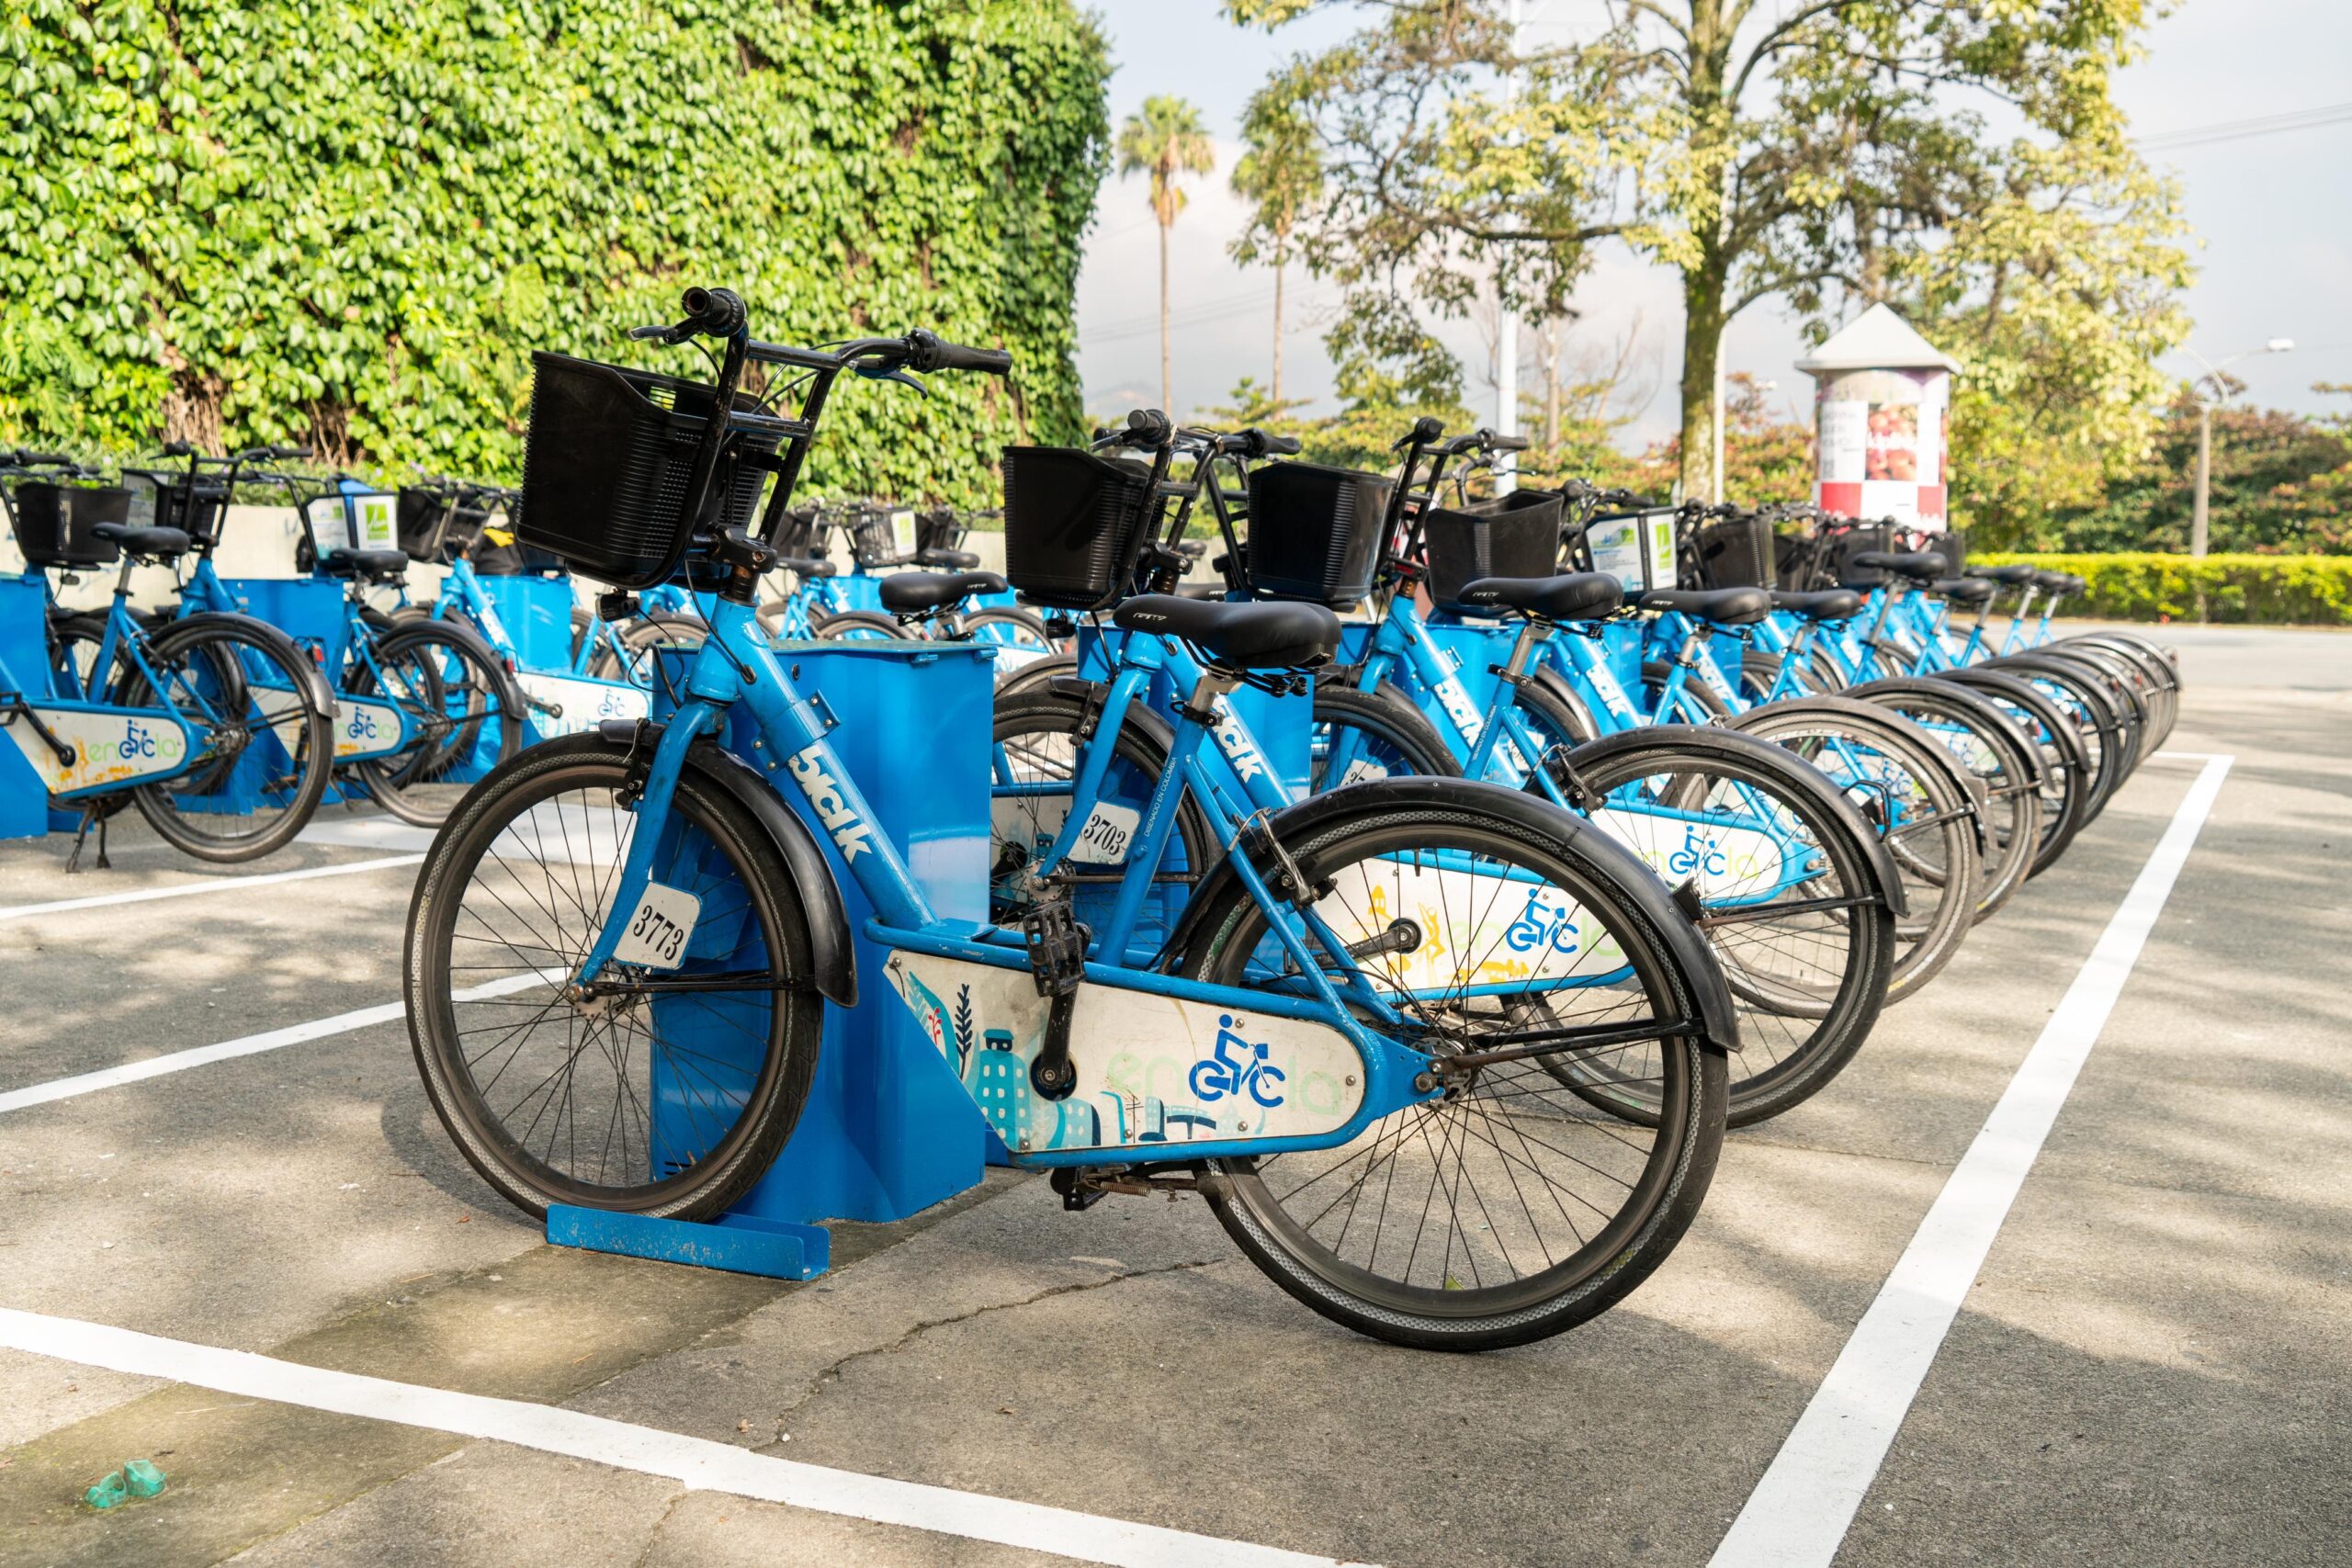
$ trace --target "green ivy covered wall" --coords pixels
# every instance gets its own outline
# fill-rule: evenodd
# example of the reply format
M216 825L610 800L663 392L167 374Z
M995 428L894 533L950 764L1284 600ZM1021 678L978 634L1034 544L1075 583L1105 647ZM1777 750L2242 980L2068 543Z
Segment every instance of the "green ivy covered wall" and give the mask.
M533 346L695 374L699 355L627 344L627 327L671 319L683 284L729 284L750 300L757 336L802 344L926 325L950 338L1012 350L1012 379L941 375L930 396L851 380L833 399L808 480L812 491L984 502L998 446L1081 433L1071 307L1081 243L1106 157L1105 53L1100 35L1069 0L187 0L176 5L19 0L0 34L0 441L131 452L182 437L209 447L301 439L343 464L517 478Z

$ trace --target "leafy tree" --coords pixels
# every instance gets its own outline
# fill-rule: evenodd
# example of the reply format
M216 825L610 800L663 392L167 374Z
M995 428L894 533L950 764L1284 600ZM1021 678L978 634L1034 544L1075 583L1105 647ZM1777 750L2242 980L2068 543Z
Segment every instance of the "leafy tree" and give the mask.
M1080 434L1071 304L1080 244L1108 153L1103 40L1069 0L967 0L954 6L877 7L863 0L812 0L720 13L695 0L418 0L328 5L26 0L0 32L11 110L0 122L0 440L126 450L185 436L212 446L303 438L334 460L515 477L535 347L694 373L696 356L629 348L626 328L671 317L682 282L728 283L745 293L763 337L806 342L918 326L1012 350L1013 378L939 377L931 397L840 397L807 477L810 488L983 501L999 444Z
M1929 337L1962 355L1968 370L1954 381L1951 499L1953 518L1994 548L2051 536L2056 516L2096 504L2109 482L2133 471L2146 455L2155 420L2146 412L2173 388L2154 361L2183 340L2188 321L2177 299L2191 272L2178 236L2177 192L2111 139L2085 137L2057 150L2020 142L2007 151L1997 188L1980 209L1953 221L1944 245L1911 252L1890 267L1886 287Z
M2210 523L2211 547L2216 553L2351 553L2352 441L2329 423L2279 412L2224 406L2213 410ZM2150 452L2108 484L2102 496L2040 521L2031 532L2033 547L2080 551L2187 551L2192 513L2198 420L2194 405L2185 399L2175 401Z
M1292 256L1294 230L1323 192L1320 148L1310 125L1288 101L1262 91L1251 97L1244 118L1243 133L1247 149L1231 175L1232 189L1251 204L1250 221L1229 247L1234 258L1245 263L1267 260L1274 270L1271 398L1282 400L1285 272Z
M1148 199L1159 233L1159 327L1163 407L1173 409L1170 315L1169 231L1189 198L1180 184L1186 174L1206 175L1214 169L1214 149L1194 106L1173 96L1154 96L1122 125L1117 142L1120 174L1146 173L1148 176Z
M1498 18L1495 0L1389 0L1370 27L1324 52L1293 62L1271 84L1318 128L1333 187L1306 253L1346 282L1412 276L1426 299L1459 306L1464 279L1487 266L1530 313L1547 313L1584 267L1595 242L1615 238L1679 271L1684 302L1679 478L1692 493L1708 488L1713 384L1723 328L1744 309L1775 297L1816 318L1847 299L1880 299L1895 286L1897 268L1995 204L2007 188L2004 149L1987 145L1977 101L2011 105L2043 145L2093 146L2108 164L2129 160L2107 87L2149 14L2145 0L2041 0L2037 4L1986 4L1982 0L1804 0L1772 8L1750 0L1628 0L1589 36L1563 46L1521 49ZM1278 26L1329 0L1227 0L1236 19Z

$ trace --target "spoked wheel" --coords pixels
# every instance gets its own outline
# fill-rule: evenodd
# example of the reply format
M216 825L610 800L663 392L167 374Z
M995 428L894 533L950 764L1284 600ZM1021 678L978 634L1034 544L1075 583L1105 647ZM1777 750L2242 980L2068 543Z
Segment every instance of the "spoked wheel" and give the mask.
M1982 920L1999 908L2025 881L2041 842L2042 799L2036 779L2038 764L2031 742L2008 716L1968 687L1916 677L1863 683L1846 694L1902 715L1947 752L1975 784L1985 829L1975 919Z
M1359 956L1355 967L1399 1012L1450 1087L1443 1096L1377 1120L1340 1148L1212 1162L1211 1203L1236 1243L1283 1289L1323 1315L1379 1339L1421 1348L1472 1350L1525 1343L1569 1329L1623 1298L1665 1259L1695 1215L1719 1152L1724 1111L1724 1058L1694 1039L1697 984L1629 891L1642 873L1612 846L1537 833L1508 817L1380 801L1285 847L1311 885L1329 887L1314 910ZM1236 886L1203 914L1183 973L1224 985L1280 985L1281 954L1257 906ZM1646 1127L1597 1108L1561 1081L1560 1062L1616 1063L1620 1078L1643 1077L1661 1111ZM1534 1042L1552 1054L1446 1072L1444 1058Z
M435 1111L466 1158L503 1196L535 1216L555 1202L693 1219L720 1213L763 1175L801 1113L817 1060L822 1001L810 988L805 917L773 847L747 811L689 768L675 793L669 833L653 866L673 933L684 909L684 937L673 946L623 944L642 960L608 964L591 992L571 984L601 930L638 818L617 803L629 759L593 734L539 744L499 769L467 797L433 846L412 903L404 972L412 1046Z
M393 755L350 763L349 770L389 813L413 825L434 827L446 820L460 797L492 766L517 754L526 740L526 705L514 680L473 638L444 623L425 622L397 629L376 647L373 666L363 660L351 670L352 694L390 702L419 733L413 744Z
M1903 717L1842 697L1798 699L1759 707L1734 721L1735 728L1781 744L1814 765L1858 810L1887 848L1903 883L1907 908L1896 924L1897 953L1887 999L1895 1000L1917 990L1956 953L1974 917L1982 866L1977 837L1978 805L1958 766Z
M1048 690L1057 680L1077 676L1078 671L1077 653L1073 650L1064 650L1030 660L1016 670L1001 672L996 685L997 699L1001 703L1017 694Z
M2088 818L2091 766L2071 720L2050 697L2018 674L1980 668L1939 671L1933 679L1974 690L2011 720L2040 753L2041 817L2038 844L2027 873L2028 879L2052 865Z
M1692 738L1667 726L1568 760L1583 786L1602 799L1589 818L1667 882L1696 897L1700 924L1736 998L1743 1050L1728 1063L1729 1123L1737 1127L1774 1116L1821 1091L1854 1055L1878 1019L1893 973L1895 920L1871 865L1865 822L1789 776L1804 764L1758 742L1756 757L1731 751L1724 736ZM1556 1058L1546 1065L1594 1102L1637 1121L1656 1120L1655 1059L1646 1050L1638 1061Z
M124 705L172 707L197 724L198 760L188 773L135 789L131 795L141 814L161 837L192 856L218 862L240 862L270 853L291 840L311 819L329 783L334 753L330 720L312 696L314 674L291 644L220 620L201 619L170 624L154 637L144 663L118 660L118 692Z
M1033 691L998 694L994 716L990 810L991 920L1012 924L1036 897L1027 879L1032 868L1052 846L1073 809L1072 787L1085 747L1099 741L1093 703L1074 693ZM1166 764L1170 739L1165 721L1132 705L1101 784L1089 826L1062 868L1082 918L1095 901L1107 901L1124 877L1131 839ZM1185 902L1215 847L1207 818L1189 795L1179 807L1174 837L1155 877L1172 913Z
M1318 682L1313 694L1310 793L1318 793L1345 784L1394 776L1459 776L1461 767L1430 722L1404 700L1391 701L1373 693Z

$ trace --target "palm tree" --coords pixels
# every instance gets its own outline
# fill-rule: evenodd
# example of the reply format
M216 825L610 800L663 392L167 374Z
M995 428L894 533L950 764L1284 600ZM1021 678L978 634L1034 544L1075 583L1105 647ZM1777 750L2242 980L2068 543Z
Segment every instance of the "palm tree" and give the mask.
M1233 243L1230 253L1240 262L1270 259L1275 272L1271 399L1278 405L1282 400L1285 268L1295 226L1322 194L1324 174L1313 128L1292 105L1262 91L1251 98L1245 115L1243 132L1249 150L1236 164L1231 182L1233 191L1252 205L1250 224Z
M1159 96L1147 99L1139 112L1129 117L1121 129L1117 143L1121 174L1148 173L1150 205L1159 229L1160 333L1163 408L1173 410L1170 324L1169 231L1187 199L1178 182L1186 174L1206 175L1214 169L1213 147L1195 107L1178 96Z

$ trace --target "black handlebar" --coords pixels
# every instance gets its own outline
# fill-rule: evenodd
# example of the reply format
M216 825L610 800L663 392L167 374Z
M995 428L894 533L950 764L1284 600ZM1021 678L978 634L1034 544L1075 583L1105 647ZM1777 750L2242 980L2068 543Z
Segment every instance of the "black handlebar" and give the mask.
M1425 445L1436 439L1442 434L1443 426L1442 422L1432 416L1422 416L1417 419L1406 435L1395 444L1391 450L1402 451L1409 447Z
M1488 450L1498 452L1515 452L1526 450L1531 445L1526 437L1512 435L1490 435L1487 437L1486 445Z
M33 451L20 448L14 455L14 461L20 466L74 466L74 459L62 454Z
M927 330L918 329L907 334L907 368L916 371L967 370L1001 376L1008 374L1012 365L1012 355L1005 350L978 348L945 341Z
M745 327L749 316L743 299L732 290L724 288L706 288L695 287L684 290L679 307L685 319L680 325L705 335L722 338L734 335Z

